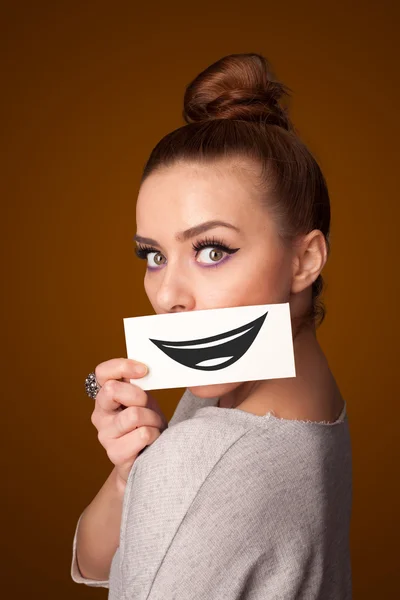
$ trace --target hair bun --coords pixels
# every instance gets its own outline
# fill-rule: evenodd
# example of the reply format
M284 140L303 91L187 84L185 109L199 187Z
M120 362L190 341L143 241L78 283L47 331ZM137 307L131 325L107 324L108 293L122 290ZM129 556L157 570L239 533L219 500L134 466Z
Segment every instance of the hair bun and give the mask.
M198 75L185 89L183 116L186 123L201 122L216 119L230 119L263 122L280 126L287 130L292 130L293 126L287 114L287 109L279 105L280 100L285 96L289 97L290 89L273 78L269 63L262 55L254 53L246 54L232 54L224 57L212 64Z

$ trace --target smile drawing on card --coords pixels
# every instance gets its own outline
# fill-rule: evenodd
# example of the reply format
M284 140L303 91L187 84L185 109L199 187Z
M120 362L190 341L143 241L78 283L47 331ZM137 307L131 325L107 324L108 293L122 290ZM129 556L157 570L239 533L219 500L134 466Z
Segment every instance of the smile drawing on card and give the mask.
M294 354L289 303L236 306L138 316L123 319L128 358L142 362L148 366L148 373L143 377L133 379L131 383L145 390L152 390L179 387L192 387L217 384L289 377L295 376Z
M236 362L247 352L257 336L266 318L268 311L266 313L254 320L242 326L213 336L191 340L181 341L169 341L149 338L151 342L173 360L184 366L195 369L207 371L223 369Z

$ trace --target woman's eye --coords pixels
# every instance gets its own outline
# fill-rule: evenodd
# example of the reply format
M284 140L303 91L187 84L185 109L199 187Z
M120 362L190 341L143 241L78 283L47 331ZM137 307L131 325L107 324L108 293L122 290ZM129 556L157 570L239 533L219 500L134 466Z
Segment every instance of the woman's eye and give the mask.
M199 251L198 256L203 255L204 261L200 261L200 262L204 262L207 264L211 264L219 262L223 257L224 253L225 252L221 249L217 247L213 247L209 246Z
M159 252L148 252L147 255L148 266L159 266L163 264L163 258L165 261L165 257ZM151 259L153 259L155 263L151 263Z

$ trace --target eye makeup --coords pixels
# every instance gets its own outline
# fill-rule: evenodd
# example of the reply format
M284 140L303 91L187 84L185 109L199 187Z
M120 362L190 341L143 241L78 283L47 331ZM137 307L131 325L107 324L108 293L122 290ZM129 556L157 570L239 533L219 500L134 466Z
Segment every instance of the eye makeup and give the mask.
M139 243L135 249L135 253L138 258L142 259L146 259L148 254L152 252L156 253L160 251L155 248L150 246L145 246L140 244Z
M236 253L241 248L233 248L227 245L221 240L213 236L212 238L206 237L193 243L192 242L192 247L196 254L204 248L211 248L220 250L229 255ZM146 259L149 253L158 253L161 251L152 246L147 246L139 243L135 249L136 256L141 259ZM218 266L227 260L230 256L227 256L216 263L198 263L203 267L209 268ZM147 267L152 270L157 270L159 267Z
M208 247L217 248L229 254L235 253L239 248L234 249L224 244L224 242L218 239L213 236L212 238L205 237L204 239L200 240L195 243L192 243L192 248L197 252L203 248Z

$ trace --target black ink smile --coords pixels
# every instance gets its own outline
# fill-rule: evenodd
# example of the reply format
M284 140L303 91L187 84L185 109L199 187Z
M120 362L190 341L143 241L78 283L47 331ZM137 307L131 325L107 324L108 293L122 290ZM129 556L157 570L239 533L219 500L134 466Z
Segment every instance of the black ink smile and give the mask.
M238 328L214 336L186 341L169 341L150 339L155 345L171 358L182 365L192 368L202 370L217 370L225 368L240 359L246 352L254 341L266 318L268 311L265 314L251 322ZM224 342L204 347L196 347L232 337L235 338ZM206 362L212 362L215 364L205 365Z

